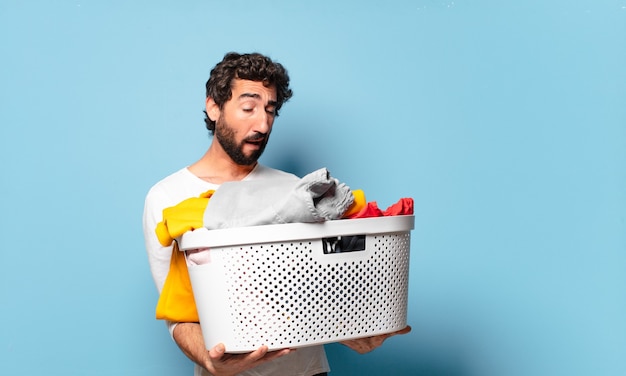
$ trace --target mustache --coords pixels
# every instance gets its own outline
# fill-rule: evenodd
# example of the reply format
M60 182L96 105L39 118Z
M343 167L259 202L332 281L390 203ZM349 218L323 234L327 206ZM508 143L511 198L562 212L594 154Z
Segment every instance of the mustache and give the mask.
M265 140L268 135L267 133L255 132L254 134L249 136L244 139L244 142L253 142Z

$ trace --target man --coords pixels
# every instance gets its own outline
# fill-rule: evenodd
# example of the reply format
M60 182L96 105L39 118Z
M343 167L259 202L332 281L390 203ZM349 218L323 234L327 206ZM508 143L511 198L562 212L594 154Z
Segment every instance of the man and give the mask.
M207 190L217 189L223 182L256 179L297 178L291 174L263 166L257 163L268 142L274 121L283 104L292 96L287 72L282 65L260 54L245 54L229 53L214 68L206 85L205 120L207 129L214 137L206 153L196 162L167 177L152 187L146 198L144 213L144 233L150 266L157 289L161 292L169 270L172 247L163 247L157 239L155 232L156 225L162 218L162 209L173 206L190 197L196 197ZM194 375L297 375L306 376L327 374L329 368L323 346L317 346L271 351L265 346L246 354L225 354L225 347L220 343L210 350L206 351L199 323L174 323L168 322L170 333L179 347L196 365ZM383 341L391 335L408 333L409 327L396 333L343 342L359 353L368 352L381 345Z

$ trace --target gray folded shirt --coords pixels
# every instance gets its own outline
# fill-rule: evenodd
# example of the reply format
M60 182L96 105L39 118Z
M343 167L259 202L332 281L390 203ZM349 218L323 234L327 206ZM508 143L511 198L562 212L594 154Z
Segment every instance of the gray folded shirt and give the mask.
M209 229L215 229L275 224L303 222L308 223L337 219L341 218L353 202L354 198L349 187L331 176L326 168L322 168L308 174L300 179L264 179L244 181L229 182L222 184L211 197L203 216L204 226Z

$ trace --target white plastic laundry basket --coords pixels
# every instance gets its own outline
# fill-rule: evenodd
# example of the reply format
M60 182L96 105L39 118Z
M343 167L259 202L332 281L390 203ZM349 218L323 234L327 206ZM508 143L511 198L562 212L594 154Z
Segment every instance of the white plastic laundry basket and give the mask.
M220 342L226 346L227 352L249 352L264 344L271 349L293 348L333 342L392 332L404 328L407 322L410 232L414 225L414 216L391 216L383 217L338 220L312 224L297 223L214 230L200 229L186 233L180 238L180 251L209 247L209 262L202 265L189 265L189 271L205 343L208 350Z

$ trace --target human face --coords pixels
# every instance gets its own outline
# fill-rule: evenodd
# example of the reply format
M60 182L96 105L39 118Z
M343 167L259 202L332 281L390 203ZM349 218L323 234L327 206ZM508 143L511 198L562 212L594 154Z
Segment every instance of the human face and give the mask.
M238 165L254 165L263 152L269 139L275 116L276 100L276 91L274 87L266 87L260 82L236 79L232 85L232 98L225 103L219 112L219 116L216 122L215 137L227 155Z

